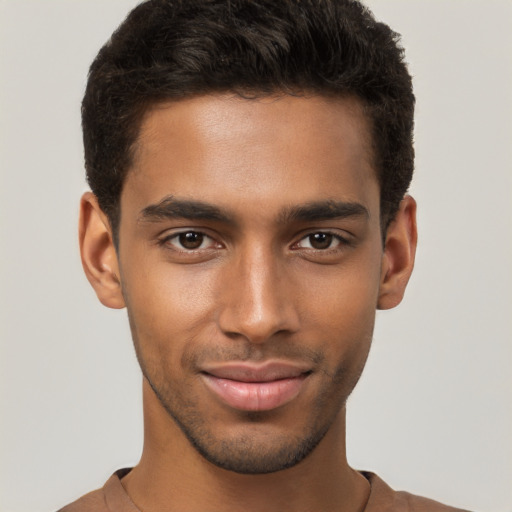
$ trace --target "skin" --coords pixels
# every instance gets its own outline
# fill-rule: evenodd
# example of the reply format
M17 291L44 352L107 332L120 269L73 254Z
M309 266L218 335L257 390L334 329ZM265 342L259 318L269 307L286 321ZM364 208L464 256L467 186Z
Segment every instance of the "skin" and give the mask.
M357 100L282 96L253 100L214 94L161 105L148 112L142 124L134 163L122 190L118 251L114 248L111 227L92 193L84 194L81 204L80 239L84 269L101 302L111 308L127 307L136 351L144 376L145 441L141 462L121 481L133 501L141 510L352 511L362 510L369 494L368 482L347 464L345 446L345 403L360 376L370 348L376 308L388 309L400 303L413 266L416 243L415 201L405 197L383 243L379 213L379 188L373 164L368 123ZM258 365L278 361L306 369L297 394L281 406L264 411L244 410L228 405L208 387L204 371L211 365L238 363Z

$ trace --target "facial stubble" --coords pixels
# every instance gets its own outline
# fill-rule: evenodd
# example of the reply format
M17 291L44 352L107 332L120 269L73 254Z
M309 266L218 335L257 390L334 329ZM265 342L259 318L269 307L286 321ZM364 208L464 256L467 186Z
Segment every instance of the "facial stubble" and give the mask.
M347 399L362 374L368 351L358 366L351 371L342 363L331 375L319 369L327 382L315 399L302 432L293 436L289 431L278 430L268 431L268 426L281 411L265 411L259 412L237 411L238 420L244 427L235 436L225 437L222 432L215 431L196 405L199 401L189 388L184 387L187 393L187 397L168 378L171 372L165 372L162 367L150 362L144 357L134 320L128 307L128 314L136 353L143 375L162 407L179 428L193 448L208 462L220 468L240 474L263 474L277 472L297 465L313 452L335 422L337 417L345 407Z

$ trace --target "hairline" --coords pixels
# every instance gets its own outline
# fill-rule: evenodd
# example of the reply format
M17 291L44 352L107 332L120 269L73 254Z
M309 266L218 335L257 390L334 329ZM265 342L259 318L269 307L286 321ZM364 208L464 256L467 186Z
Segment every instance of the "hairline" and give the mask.
M226 99L242 99L250 101L257 101L263 99L274 98L278 99L288 96L307 99L316 98L333 101L340 101L349 100L360 109L366 124L365 144L369 156L368 163L373 171L379 187L379 216L382 234L384 241L387 228L394 217L394 213L387 219L383 219L382 210L382 189L378 166L378 151L376 145L376 137L374 133L374 121L370 106L366 100L353 91L335 91L291 88L287 89L276 89L269 91L254 89L232 89L213 90L196 93L192 93L178 97L147 98L140 101L137 109L138 115L134 116L135 123L133 140L128 148L127 163L123 171L123 178L116 204L111 214L105 212L109 220L116 249L119 249L119 231L121 216L121 199L124 187L129 174L134 171L138 151L141 146L141 134L144 123L153 112L160 108L166 108L178 103L196 98L207 97L226 97Z

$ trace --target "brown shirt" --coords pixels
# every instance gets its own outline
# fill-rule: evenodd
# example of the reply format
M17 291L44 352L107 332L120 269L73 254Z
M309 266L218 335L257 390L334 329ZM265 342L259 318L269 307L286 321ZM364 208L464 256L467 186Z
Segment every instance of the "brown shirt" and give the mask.
M364 512L465 512L459 509L444 505L432 500L401 491L394 491L382 480L375 474L368 472L361 472L370 483L371 487L370 496ZM121 484L121 478L128 473L131 469L121 469L112 475L102 488L88 494L63 508L59 512L141 512L131 500Z

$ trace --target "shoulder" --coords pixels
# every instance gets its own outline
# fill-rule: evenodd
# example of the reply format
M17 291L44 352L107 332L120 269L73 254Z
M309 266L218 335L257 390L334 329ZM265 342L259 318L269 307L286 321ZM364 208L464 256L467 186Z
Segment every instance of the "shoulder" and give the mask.
M427 498L422 497L403 491L395 491L376 475L369 472L362 472L363 476L371 483L371 491L369 500L365 512L468 512L461 509L452 507Z
M398 498L403 501L405 506L404 510L412 512L468 512L468 511L443 504L433 500L419 496L413 495L407 492L400 491L396 493Z
M63 507L57 512L108 512L109 510L107 506L103 489L98 489L83 496L74 502Z
M125 468L117 471L110 477L102 488L91 492L83 496L76 501L60 509L59 512L140 512L127 495L121 483L121 478L127 474L131 468Z

